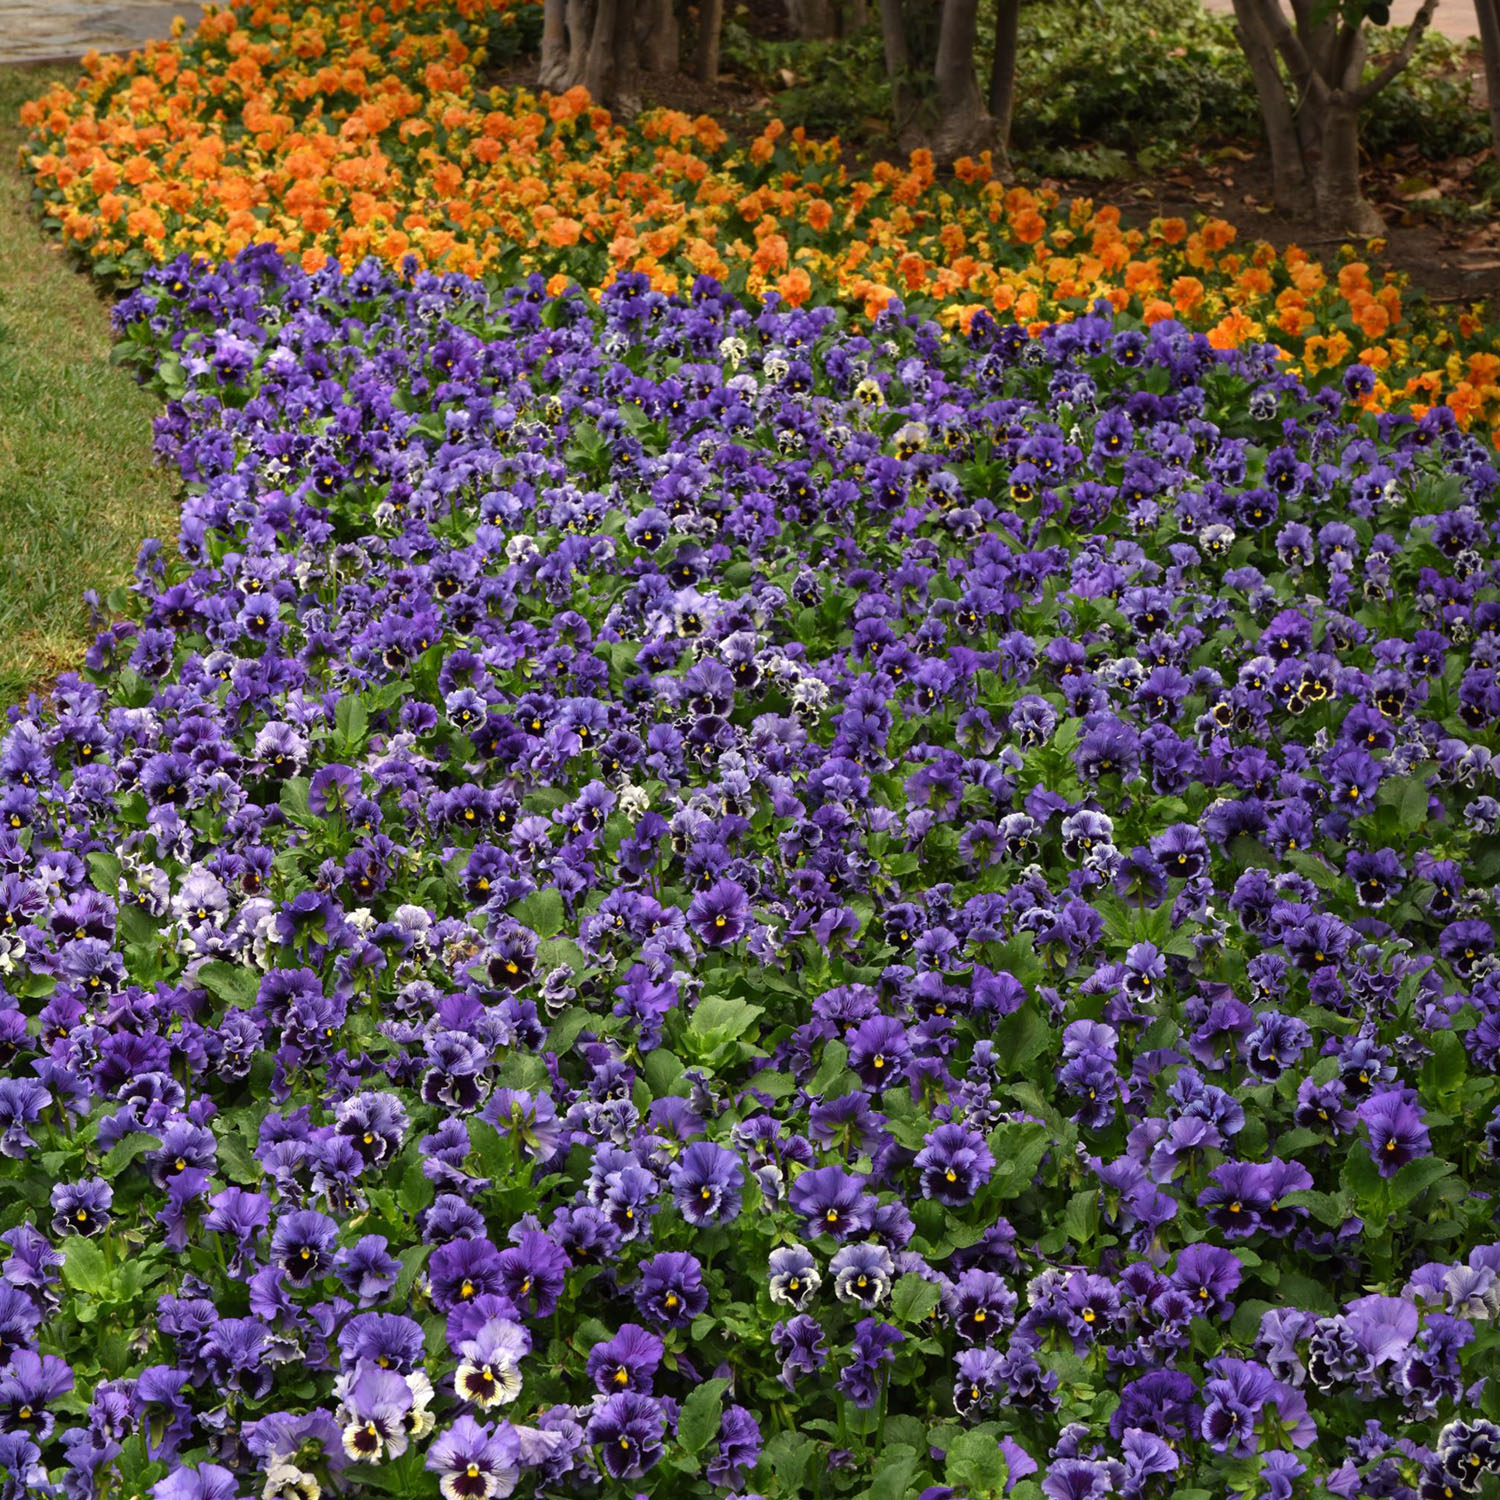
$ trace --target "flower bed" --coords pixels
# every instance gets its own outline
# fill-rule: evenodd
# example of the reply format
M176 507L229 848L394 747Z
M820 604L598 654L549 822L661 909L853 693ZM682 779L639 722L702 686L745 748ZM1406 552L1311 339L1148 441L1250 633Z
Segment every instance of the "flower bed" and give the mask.
M252 243L273 243L312 271L332 257L349 267L371 252L395 264L412 252L426 265L511 280L531 271L596 289L633 270L667 291L685 290L705 272L755 296L772 289L795 304L852 306L871 318L894 296L953 325L981 306L1033 324L1077 315L1099 296L1148 323L1171 317L1207 331L1220 348L1273 339L1311 377L1362 361L1377 369L1376 402L1447 400L1462 424L1500 419L1500 359L1492 334L1472 312L1459 312L1449 328L1409 320L1399 277L1377 278L1356 258L1328 270L1295 247L1236 246L1234 227L1212 218L1193 228L1178 218L1127 231L1117 209L1000 183L985 160L960 162L955 177L939 177L926 153L849 178L836 142L818 144L774 124L744 149L711 119L656 109L623 128L577 90L560 98L479 89L475 65L487 40L503 39L524 9L489 0L395 5L238 2L205 18L194 37L125 57L94 57L77 89L54 88L25 112L35 137L27 162L52 223L101 273L130 280L187 249L221 259Z
M217 271L175 262L120 305L126 345L172 400L156 436L188 485L178 554L143 549L129 619L106 628L81 674L13 717L0 749L4 1228L0 1464L36 1493L225 1497L601 1492L996 1496L1457 1493L1500 1465L1494 1228L1500 1004L1491 920L1500 841L1492 764L1500 619L1493 548L1495 470L1441 409L1418 421L1358 413L1368 371L1313 398L1261 348L1228 354L1168 322L1143 335L1092 315L1034 337L980 320L963 343L894 315L859 337L821 310L745 309L707 282L673 302L626 275L592 303L436 275L302 270L258 249Z

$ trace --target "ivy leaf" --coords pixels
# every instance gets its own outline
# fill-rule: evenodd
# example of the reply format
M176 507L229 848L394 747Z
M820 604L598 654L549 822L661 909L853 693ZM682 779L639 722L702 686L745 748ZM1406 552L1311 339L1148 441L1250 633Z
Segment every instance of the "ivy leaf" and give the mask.
M720 1429L723 1394L729 1383L727 1379L716 1378L697 1386L682 1404L678 1422L678 1441L688 1452L696 1454L704 1450L717 1435Z

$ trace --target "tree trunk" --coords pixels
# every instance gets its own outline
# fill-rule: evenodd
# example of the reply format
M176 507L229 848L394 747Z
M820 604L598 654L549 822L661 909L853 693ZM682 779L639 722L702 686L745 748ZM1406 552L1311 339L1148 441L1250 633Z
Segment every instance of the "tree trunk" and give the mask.
M848 39L856 36L865 30L869 23L869 10L867 0L843 0L839 6L837 19L838 35L841 39Z
M680 29L673 0L637 0L635 34L637 41L640 65L649 73L672 73L678 70L680 50Z
M879 0L883 42L888 74L891 85L895 133L900 151L908 153L926 145L926 135L919 118L919 102L911 84L912 61L906 39L901 0Z
M1240 38L1254 77L1273 162L1277 203L1285 210L1304 213L1307 195L1321 223L1340 232L1370 236L1384 230L1383 219L1360 191L1359 111L1408 65L1433 16L1438 0L1424 0L1398 47L1367 83L1363 78L1367 52L1362 26L1333 20L1326 0L1291 0L1296 26L1289 25L1278 0L1234 0ZM1293 95L1278 72L1278 58L1292 80Z
M616 112L624 118L633 118L641 109L637 41L637 0L615 0L616 7L613 42L614 56L614 73L610 87L610 97Z
M1500 0L1474 0L1484 58L1486 87L1493 148L1500 155Z
M594 21L588 40L582 81L594 102L602 104L610 97L614 79L616 21L620 0L597 0Z
M1320 223L1336 233L1348 233L1361 236L1378 235L1385 229L1383 218L1361 193L1357 108L1346 103L1331 104L1322 124L1322 146L1313 181L1316 212Z
M990 120L981 97L975 73L974 60L978 21L978 0L943 0L937 53L934 70L937 96L938 120L933 142L934 154L941 163L950 164L959 157L983 150L990 140Z
M787 0L787 12L789 27L799 40L830 40L835 34L835 9L829 0Z
M1007 166L1014 105L1016 55L1018 43L1019 0L997 0L995 49L990 79L988 104L996 150L1002 163Z
M589 53L589 44L596 16L596 0L567 0L567 22L569 45L567 76L560 87L564 89L584 84Z
M567 32L567 0L545 0L543 32L539 73L540 88L555 92L563 92L567 89L568 59Z
M696 78L700 83L712 85L717 80L723 13L723 0L700 0L699 13L699 27L695 63Z
M1274 201L1282 211L1300 217L1309 214L1312 202L1302 154L1302 145L1291 102L1278 71L1274 49L1257 8L1257 0L1233 0L1241 44L1253 74L1272 164Z

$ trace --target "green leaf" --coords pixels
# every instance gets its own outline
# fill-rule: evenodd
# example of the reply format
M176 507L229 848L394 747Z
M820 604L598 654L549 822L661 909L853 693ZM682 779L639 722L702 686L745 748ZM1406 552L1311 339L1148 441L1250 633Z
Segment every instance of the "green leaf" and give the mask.
M687 1451L694 1454L701 1453L718 1434L720 1428L723 1394L730 1382L725 1378L715 1378L700 1384L688 1395L680 1410L678 1424L678 1441Z
M741 998L709 995L702 998L692 1013L687 1030L688 1037L705 1055L727 1042L739 1040L764 1012L762 1007L756 1006Z
M304 777L290 778L283 784L278 804L282 812L290 821L305 827L321 827L321 820L311 813L309 804L310 780Z
M120 907L117 918L120 935L126 944L145 947L154 946L159 934L159 928L156 920L140 906L135 904L125 904Z
M88 853L87 859L92 881L96 889L112 898L116 896L123 867L120 860L113 854L107 851L98 850Z
M1352 1206L1346 1197L1313 1190L1296 1190L1283 1195L1280 1201L1287 1206L1301 1206L1307 1208L1313 1217L1328 1227L1339 1228L1351 1216Z
M64 1246L62 1275L67 1285L74 1289L98 1297L108 1290L111 1280L102 1250L93 1240L76 1235L67 1237Z
M962 1432L955 1440L946 1455L944 1481L973 1500L986 1500L1003 1495L1007 1471L1004 1455L993 1433L980 1430Z
M554 887L535 891L512 909L519 922L533 931L541 938L553 938L563 931L566 924L565 906L561 894Z
M466 1123L473 1153L479 1164L482 1174L503 1183L510 1180L516 1168L516 1152L509 1138L501 1135L491 1124L472 1116Z
M915 1273L906 1273L896 1282L892 1294L892 1309L897 1319L907 1324L918 1324L928 1317L941 1301L941 1291L938 1286Z
M1467 1059L1461 1039L1454 1031L1439 1030L1429 1033L1427 1040L1433 1054L1421 1071L1420 1079L1424 1095L1439 1096L1457 1087L1467 1075Z
M912 1452L895 1453L888 1444L880 1456L878 1470L872 1483L866 1492L867 1500L904 1500L910 1488L917 1468L917 1456Z
M335 710L336 744L337 754L350 755L356 752L364 742L368 728L369 713L359 695L345 695L338 700Z
M401 1177L395 1199L403 1210L414 1217L432 1202L436 1192L435 1183L422 1171L422 1159L420 1154L414 1154L409 1161Z
M803 1433L790 1430L784 1430L773 1435L765 1445L763 1456L775 1475L777 1492L790 1496L802 1494L806 1489L805 1480L809 1464L816 1451L815 1443Z
M576 976L588 967L588 962L582 951L574 941L563 938L548 938L538 942L536 954L536 967L539 974L545 974L559 967L570 968Z
M1063 1224L1071 1240L1081 1248L1092 1243L1098 1233L1100 1218L1097 1189L1089 1188L1076 1192L1070 1197L1063 1216Z
M749 1080L747 1088L756 1090L778 1100L789 1097L796 1092L796 1084L789 1074L775 1071L762 1071Z
M823 1098L835 1080L845 1069L847 1061L847 1045L836 1039L825 1043L818 1068L809 1086L809 1093L816 1097Z
M254 1005L259 993L260 977L258 973L238 965L214 960L201 964L196 973L197 982L212 994L235 1008L247 1009Z
M407 1246L398 1256L402 1269L398 1276L393 1293L395 1305L405 1308L416 1280L434 1247L430 1245Z
M1429 1187L1456 1171L1454 1164L1434 1157L1424 1157L1410 1162L1400 1168L1388 1182L1392 1208L1398 1211L1410 1203Z
M1036 1003L1029 1000L1017 1010L1001 1019L994 1029L995 1050L1009 1075L1024 1073L1032 1062L1046 1051L1052 1039L1052 1032Z
M258 1183L263 1175L261 1169L244 1137L235 1132L227 1132L219 1137L217 1148L217 1164L219 1173L232 1182L250 1186Z
M1037 1168L1053 1143L1051 1131L1046 1125L1027 1122L1007 1122L997 1127L989 1136L988 1143L996 1162L992 1186L997 1190L996 1196L1002 1200L1020 1195L1030 1187Z
M161 1145L159 1137L145 1132L129 1132L116 1141L102 1159L99 1170L101 1176L111 1181L137 1158Z
M683 1083L684 1063L669 1049L658 1048L647 1054L643 1061L644 1074L655 1098L664 1098L674 1093Z
M571 1049L578 1037L585 1029L598 1024L598 1019L583 1006L569 1008L552 1026L549 1036L549 1044L552 1050L561 1055Z

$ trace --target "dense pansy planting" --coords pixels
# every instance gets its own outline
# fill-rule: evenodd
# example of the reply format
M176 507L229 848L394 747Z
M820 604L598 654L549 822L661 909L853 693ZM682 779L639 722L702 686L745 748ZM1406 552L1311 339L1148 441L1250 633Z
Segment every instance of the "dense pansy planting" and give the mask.
M894 297L953 326L982 309L1027 323L1070 319L1100 297L1147 323L1171 318L1207 332L1219 348L1276 341L1311 375L1364 363L1376 371L1368 404L1447 402L1463 426L1500 422L1500 345L1472 308L1439 322L1411 308L1401 276L1374 271L1356 248L1326 266L1295 245L1241 242L1227 221L1166 218L1127 228L1118 207L1002 180L987 154L940 171L929 153L847 169L837 140L818 142L774 119L754 140L738 139L711 117L655 108L623 124L577 88L561 96L485 87L483 63L538 26L538 6L518 0L282 0L235 0L206 14L195 32L126 56L91 56L76 87L55 86L21 112L33 133L21 157L48 223L101 274L127 282L186 251L221 259L255 243L272 243L311 273L331 258L350 268L369 254L397 265L410 252L429 268L512 279L534 272L596 290L633 271L662 291L686 293L702 273L757 298L769 290L795 305L841 305L872 318Z
M1170 321L1144 332L1097 313L1035 335L978 319L962 342L894 309L862 336L824 309L746 308L705 280L674 301L629 274L592 302L371 264L312 274L262 248L218 270L174 262L119 306L126 349L171 398L157 441L187 485L177 552L150 545L82 671L10 716L0 746L0 1174L0 1457L7 1495L206 1497L807 1494L882 1497L1455 1496L1495 1486L1500 1006L1492 907L1500 838L1492 749L1500 692L1495 470L1444 409L1413 420L1359 413L1369 371L1311 395L1263 348L1224 353Z

